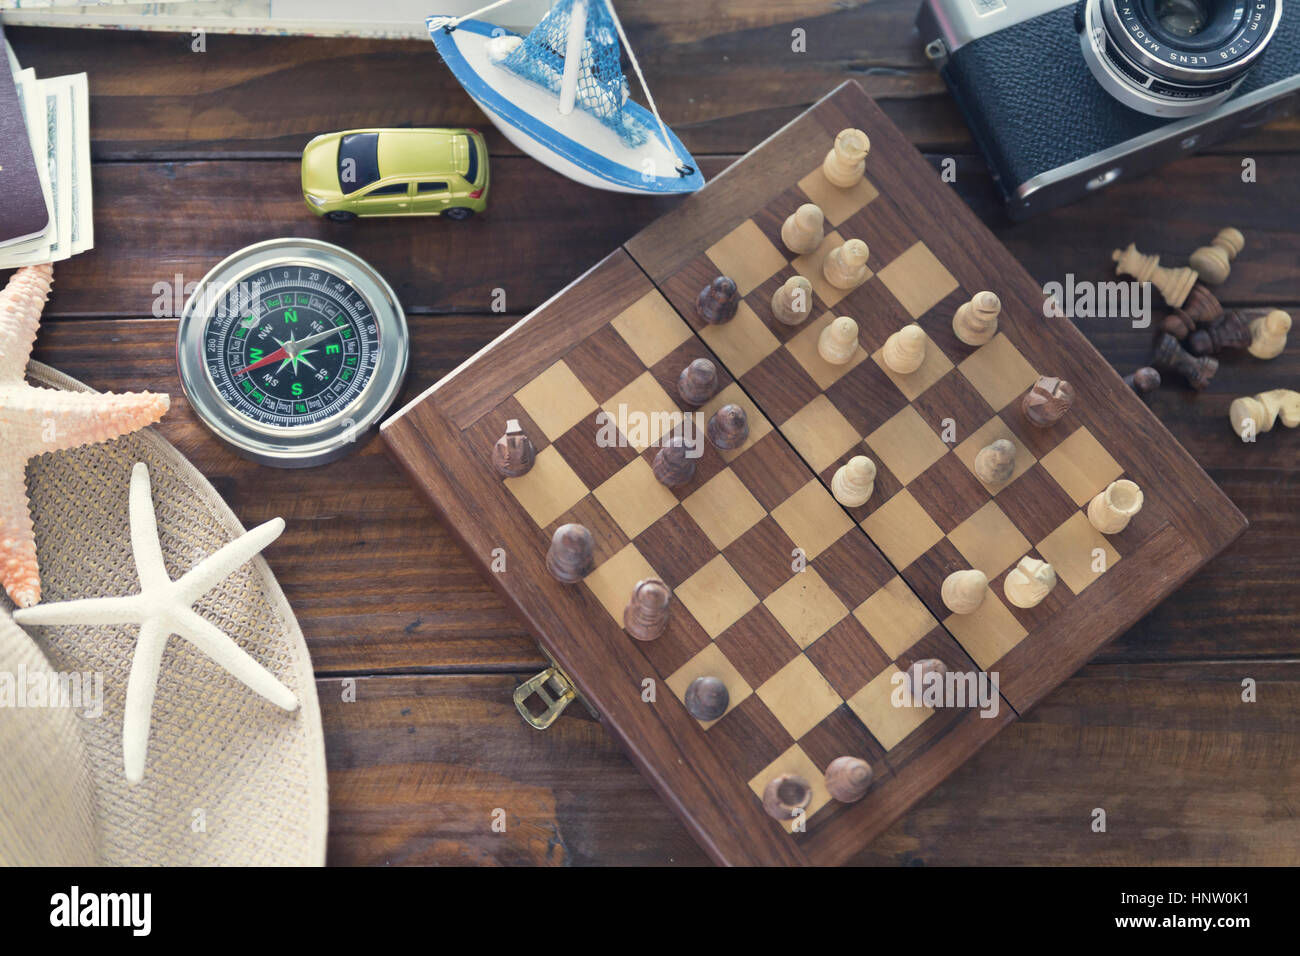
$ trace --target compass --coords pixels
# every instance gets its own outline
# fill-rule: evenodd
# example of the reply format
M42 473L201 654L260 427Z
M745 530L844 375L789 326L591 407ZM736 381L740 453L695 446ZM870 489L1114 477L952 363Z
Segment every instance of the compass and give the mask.
M391 405L401 386L408 362L409 338L404 313L391 287L366 262L342 248L315 240L291 238L266 241L244 248L219 263L200 282L185 306L179 325L177 345L178 368L184 393L205 424L237 452L259 463L281 467L309 467L336 459L349 452Z

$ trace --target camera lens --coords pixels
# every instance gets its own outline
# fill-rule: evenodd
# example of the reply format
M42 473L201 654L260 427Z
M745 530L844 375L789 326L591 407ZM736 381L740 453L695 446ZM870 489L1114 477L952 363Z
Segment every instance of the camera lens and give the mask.
M1273 39L1282 15L1283 0L1082 0L1080 28L1082 52L1094 76L1113 97L1131 108L1155 116L1171 118L1203 113L1229 98Z

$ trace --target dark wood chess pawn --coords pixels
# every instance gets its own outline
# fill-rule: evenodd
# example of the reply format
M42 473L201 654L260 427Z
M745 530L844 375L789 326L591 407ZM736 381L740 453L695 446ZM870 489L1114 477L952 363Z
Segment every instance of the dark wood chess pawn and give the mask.
M685 484L692 480L696 472L697 460L689 455L689 450L680 436L666 440L653 459L652 470L656 478L667 487L674 487Z
M1192 388L1199 391L1207 387L1217 371L1219 362L1214 358L1207 356L1197 357L1184 350L1174 337L1166 333L1162 335L1158 341L1152 363L1154 367L1163 371L1174 371L1184 378Z
M581 524L571 523L562 525L555 531L546 559L547 570L557 581L570 584L580 582L591 569L593 560L594 544L590 531Z
M1042 375L1026 395L1022 403L1023 413L1031 425L1042 428L1049 427L1059 420L1070 408L1074 399L1074 390L1070 383L1062 379Z
M692 681L688 687L684 696L684 702L688 712L699 721L712 721L721 718L726 712L729 705L729 693L722 680L714 676L701 676Z
M711 442L720 450L729 450L737 448L744 444L750 434L746 411L740 406L735 404L727 404L718 410L707 422L707 434Z
M1244 349L1250 346L1252 338L1249 326L1239 313L1233 311L1226 313L1217 321L1210 326L1198 329L1188 336L1186 346L1192 354L1200 356L1218 353L1225 350Z
M683 401L691 405L700 406L706 403L715 394L717 383L717 372L715 364L704 357L693 360L681 373L678 382L678 392Z
M1186 300L1180 307L1180 311L1196 325L1207 325L1216 321L1223 315L1224 309L1214 293L1203 283L1197 282L1192 288Z
M648 578L640 581L636 584L624 612L624 628L634 638L641 641L653 641L662 634L668 622L671 592L663 581L657 578Z
M535 459L535 447L516 419L511 419L507 421L506 431L494 446L492 458L495 470L503 477L519 477L528 472L533 466Z
M1164 317L1161 326L1163 331L1174 336L1178 340L1183 340L1195 330L1195 324L1187 314L1181 310L1173 310Z
M731 320L736 313L740 299L737 286L734 280L725 276L718 276L700 292L696 302L698 315L705 321L711 324L720 324Z
M798 810L806 810L811 801L812 791L810 783L799 774L783 774L770 780L765 787L762 800L765 811L773 818L783 822L788 822L794 819Z
M914 701L919 702L923 699L927 685L932 680L931 675L942 677L947 674L948 668L940 659L931 658L914 662L906 671L908 691Z
M1142 398L1160 388L1161 380L1160 373L1154 367L1144 366L1124 377L1124 382Z
M832 761L828 766L825 773L825 782L827 790L835 800L847 803L856 802L864 797L871 785L874 775L873 767L866 761L856 757L842 756Z

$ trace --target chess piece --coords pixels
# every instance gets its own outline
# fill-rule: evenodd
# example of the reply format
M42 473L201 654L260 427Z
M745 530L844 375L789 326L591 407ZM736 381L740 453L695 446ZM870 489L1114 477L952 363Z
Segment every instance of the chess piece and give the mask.
M823 161L823 172L828 182L837 187L846 189L854 186L863 179L865 168L865 160L870 150L870 140L866 133L859 129L847 128L837 134L833 146Z
M941 596L945 605L956 614L971 614L980 607L987 591L987 577L982 571L970 569L957 571L948 575L941 588Z
M1087 517L1094 528L1104 534L1115 534L1124 530L1128 525L1132 517L1141 510L1143 503L1143 493L1137 484L1127 479L1120 479L1113 482L1104 490L1096 495L1090 502L1087 509Z
M829 252L823 264L823 274L826 281L836 288L843 290L851 290L865 282L869 271L866 264L869 256L869 249L866 243L859 239L850 239Z
M881 358L885 365L896 374L907 375L916 371L924 363L926 352L926 335L918 324L913 323L903 327L889 336L882 349Z
M1141 282L1151 282L1169 306L1175 308L1182 307L1198 277L1196 272L1189 267L1169 268L1159 266L1160 257L1155 255L1145 255L1139 252L1133 243L1124 250L1115 249L1112 254L1117 274L1130 276Z
M984 291L977 294L968 302L962 304L956 312L953 319L953 330L959 340L969 346L978 347L990 341L996 334L1002 305L999 298L994 292Z
M739 292L734 280L725 276L718 276L698 294L696 305L699 316L709 324L721 324L731 320L735 316L739 302Z
M661 635L668 623L671 592L662 580L654 577L638 581L624 610L624 627L628 634L640 641L653 641Z
M843 803L853 803L863 798L870 787L874 776L874 770L868 762L856 757L842 756L833 760L827 767L825 774L825 786L832 798Z
M806 810L812 799L812 788L808 781L798 774L783 774L770 780L764 790L762 801L764 808L768 815L779 821L786 822L793 820L799 810Z
M1231 403L1229 413L1234 431L1245 440L1248 431L1253 434L1271 431L1279 419L1287 428L1294 428L1300 425L1300 392L1284 389L1277 389L1251 396L1238 398Z
M1216 354L1225 350L1248 348L1252 340L1250 328L1238 312L1233 311L1226 313L1210 326L1195 330L1187 338L1186 347L1195 355Z
M947 666L941 661L935 658L917 660L905 671L907 694L912 703L919 705L923 700L927 685L933 684L936 678L942 679L948 670Z
M1160 373L1153 367L1145 366L1137 369L1132 373L1124 377L1124 382L1142 398L1159 388L1161 381Z
M858 324L851 318L841 315L824 328L820 334L818 342L818 352L822 359L831 364L843 365L851 361L858 349Z
M652 470L657 480L668 487L674 487L688 483L695 477L697 462L695 458L689 456L687 447L680 437L667 439L656 453L652 465Z
M1007 439L998 439L977 453L974 463L974 472L981 481L988 485L997 485L1009 481L1016 468L1016 448L1013 442Z
M784 222L781 231L782 240L789 250L797 255L806 255L815 252L820 246L824 238L824 214L820 207L812 203L805 203L797 208Z
M1048 427L1056 422L1068 411L1074 399L1074 388L1065 380L1046 376L1042 376L1025 396L1022 403L1022 410L1030 424L1041 428Z
M737 448L744 444L750 434L746 411L741 406L734 404L728 404L721 407L708 421L706 431L711 442L720 450L729 450Z
M774 292L771 305L774 317L781 323L791 326L798 326L808 319L812 309L812 286L810 281L801 274L789 278Z
M571 584L579 582L591 570L594 548L593 538L589 530L581 524L570 523L562 525L555 531L546 558L546 566L551 575L559 582Z
M1185 379L1192 388L1199 391L1208 386L1218 368L1218 362L1215 358L1207 356L1195 357L1182 348L1176 339L1166 333L1159 338L1152 362L1153 366L1162 371L1176 371Z
M865 456L858 455L853 457L844 465L837 469L832 478L831 487L833 495L838 502L846 507L859 507L865 504L873 492L877 469L873 461Z
M1166 315L1162 322L1163 331L1173 336L1180 341L1185 339L1195 330L1196 326L1189 316L1181 309L1174 309Z
M1223 307L1218 299L1208 287L1198 282L1192 288L1180 311L1196 325L1208 325L1218 320L1224 313Z
M1244 247L1245 239L1239 230L1230 227L1221 230L1209 245L1197 249L1189 258L1189 264L1198 274L1202 281L1212 285L1219 285L1229 277L1231 264Z
M1264 316L1253 320L1249 326L1252 338L1248 351L1254 357L1260 359L1271 359L1277 357L1284 349L1292 321L1288 313L1281 310L1273 310Z
M680 374L678 381L678 392L683 401L690 405L699 406L704 404L715 394L717 383L717 370L713 362L705 358L694 359Z
M1024 609L1035 607L1043 601L1057 583L1057 576L1053 567L1045 561L1026 556L1019 561L1016 567L1009 572L1004 581L1004 594L1012 605Z
M527 473L533 466L536 454L534 444L523 431L518 419L508 419L505 432L494 445L492 459L494 468L501 477L519 477Z
M698 720L706 722L720 719L726 712L729 705L729 692L721 679L713 676L701 676L693 680L685 692L684 701L688 713Z

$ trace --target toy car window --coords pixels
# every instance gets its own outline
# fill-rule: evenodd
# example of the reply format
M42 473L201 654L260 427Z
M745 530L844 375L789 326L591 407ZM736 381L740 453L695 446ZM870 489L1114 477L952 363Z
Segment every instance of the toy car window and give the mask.
M379 133L357 133L344 136L340 141L338 159L340 188L345 195L355 192L377 181L380 177L378 162L378 145Z
M445 191L448 187L447 182L419 182L417 188L420 193L441 191Z
M404 183L399 183L391 185L379 187L371 191L367 196L391 195L405 195L408 191L408 185Z
M468 183L472 185L476 182L478 170L478 157L474 139L471 137L466 137L468 152L468 166L465 174L465 178Z

